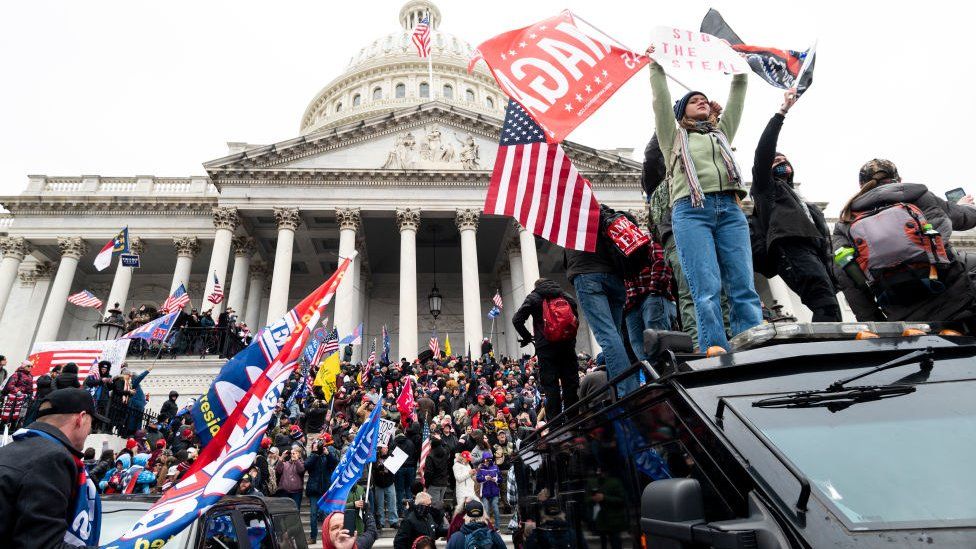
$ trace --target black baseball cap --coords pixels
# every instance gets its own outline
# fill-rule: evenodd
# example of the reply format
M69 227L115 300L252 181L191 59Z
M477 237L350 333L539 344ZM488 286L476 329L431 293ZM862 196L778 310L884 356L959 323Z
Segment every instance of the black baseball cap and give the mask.
M464 508L465 515L472 517L482 517L484 514L484 509L483 505L480 501L472 500L465 503Z
M40 403L36 417L41 417L56 414L69 414L86 412L95 419L104 422L110 421L105 417L96 413L92 396L88 391L78 388L64 388L49 393Z

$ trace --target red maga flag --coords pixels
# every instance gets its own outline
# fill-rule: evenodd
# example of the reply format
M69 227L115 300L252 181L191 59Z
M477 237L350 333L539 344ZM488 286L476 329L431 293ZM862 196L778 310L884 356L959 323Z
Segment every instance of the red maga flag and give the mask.
M469 73L478 59L483 59L488 65L500 87L512 98L518 101L545 130L548 143L558 143L604 103L632 76L648 63L647 57L615 46L587 34L577 25L571 12L564 10L561 14L526 27L501 34L481 44L469 64Z
M412 387L411 378L407 377L400 394L396 401L398 410L401 416L401 425L406 428L408 418L416 421L415 404Z

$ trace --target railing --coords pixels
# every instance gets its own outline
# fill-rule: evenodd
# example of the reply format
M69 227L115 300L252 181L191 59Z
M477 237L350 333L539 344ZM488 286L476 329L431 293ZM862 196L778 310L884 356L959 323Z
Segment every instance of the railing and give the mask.
M108 423L95 420L92 424L92 433L100 433L113 434L126 438L131 437L139 429L143 429L147 424L155 422L158 415L145 409L140 409L130 405L121 395L116 396L112 395L108 398L95 400L95 411L109 419ZM8 394L0 397L0 433L5 428L11 433L33 422L36 418L39 401L34 395Z
M154 341L150 342L139 339L134 340L129 344L128 357L147 359L157 358L174 358L182 356L197 356L203 359L211 355L215 355L221 358L231 358L246 346L246 342L240 337L239 333L231 333L227 328L207 327L184 327L172 331L165 342Z

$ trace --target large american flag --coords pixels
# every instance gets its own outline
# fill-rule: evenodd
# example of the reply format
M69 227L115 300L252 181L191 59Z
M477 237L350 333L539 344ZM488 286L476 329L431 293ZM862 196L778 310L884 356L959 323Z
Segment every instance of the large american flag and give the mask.
M83 383L90 373L92 368L103 353L103 349L84 348L84 342L79 342L79 347L75 349L70 349L40 352L30 355L29 359L32 365L31 370L35 383L38 377L49 372L53 366L62 366L70 362L75 363L78 367L78 380Z
M413 31L412 37L412 41L418 52L419 57L424 58L428 57L430 54L430 36L429 15L425 15L423 19L419 21Z
M190 301L190 298L183 284L180 285L165 301L160 308L161 312L166 313L182 310Z
M213 287L211 292L207 299L210 303L219 304L223 301L224 295L223 289L215 272L213 274Z
M89 307L97 309L101 308L103 302L92 294L89 290L83 290L75 294L68 296L67 301L75 305L82 307Z
M421 451L418 466L418 476L422 484L426 487L425 476L425 467L426 461L431 451L431 447L429 423L425 418L423 418L424 424L422 434L422 438Z
M485 213L512 216L531 232L562 247L595 252L599 223L599 204L593 194L590 183L578 171L560 144L547 144L543 131L516 101L510 99L500 137L500 142L484 207Z
M429 343L429 349L433 352L435 360L440 358L440 352L439 339L436 333L431 336Z
M339 350L339 340L337 328L334 327L332 331L322 344L322 351L320 356L326 358Z

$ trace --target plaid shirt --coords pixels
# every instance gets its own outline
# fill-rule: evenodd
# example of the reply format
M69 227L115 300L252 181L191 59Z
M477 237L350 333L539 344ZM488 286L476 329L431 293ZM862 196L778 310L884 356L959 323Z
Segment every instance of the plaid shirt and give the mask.
M657 241L652 239L648 247L650 260L638 273L627 276L624 280L626 295L625 310L629 310L638 304L645 295L653 295L662 296L674 301L671 289L673 274L671 267L667 263L663 248Z

